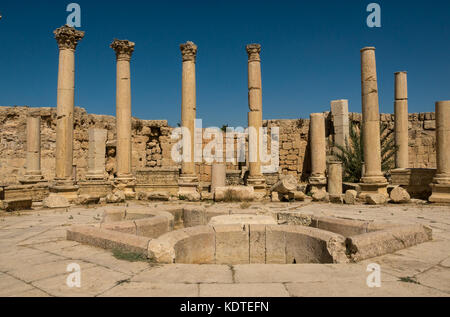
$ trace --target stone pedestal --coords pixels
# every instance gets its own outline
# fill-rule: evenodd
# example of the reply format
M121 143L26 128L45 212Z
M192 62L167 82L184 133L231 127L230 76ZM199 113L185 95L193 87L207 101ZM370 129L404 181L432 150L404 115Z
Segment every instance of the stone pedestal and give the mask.
M391 171L391 184L400 186L407 190L411 198L422 199L427 201L431 194L431 184L436 173L436 169L414 168L407 168L405 169L395 169Z
M260 148L262 147L260 135L262 126L262 91L261 68L261 60L260 56L261 48L261 44L250 44L245 47L248 55L248 94L249 110L248 117L249 145L248 149L249 159L249 174L247 180L247 186L254 186L255 194L258 199L266 195L266 188L265 179L261 171Z
M154 192L166 192L174 196L178 194L179 171L177 167L167 168L141 168L136 170L136 192L147 192L145 193Z
M327 192L326 191L327 180L325 176L326 168L326 153L325 130L325 119L323 113L314 113L310 115L310 138L311 160L311 175L309 178L309 182L311 186L311 192L313 193L319 191Z
M440 101L436 103L436 144L437 166L437 172L431 185L432 189L432 194L428 201L435 203L450 203L450 100L445 101Z
M126 198L132 198L134 194L135 179L132 174L131 155L132 157L131 126L132 122L131 109L131 91L130 68L130 61L136 44L127 40L117 40L116 38L110 46L115 51L117 60L116 85L116 118L117 140L117 152L116 156L117 170L117 176L114 181L116 188L125 192Z
M365 196L370 193L377 193L387 196L387 187L388 183L381 170L381 155L380 132L380 121L378 97L377 77L376 68L375 51L375 47L366 47L361 50L361 72L362 94L362 126L364 153L365 173L360 185L361 190L360 197L365 199Z
M214 163L212 164L211 173L211 193L214 193L214 189L217 187L225 187L226 185L226 164L220 163Z
M183 129L183 157L181 170L181 174L179 178L179 195L190 198L190 200L195 200L200 199L200 195L198 191L199 182L195 170L194 150L195 146L195 129L196 107L196 63L197 45L189 41L180 45L180 49L182 56L182 111L181 125Z
M54 183L50 190L52 192L65 197L70 201L77 198L78 187L74 184L73 165L73 124L74 102L75 72L75 50L79 41L84 37L84 32L76 30L75 28L67 26L62 26L54 31L55 37L58 43L59 51L58 85L57 96L57 114L56 137L56 153L55 176Z

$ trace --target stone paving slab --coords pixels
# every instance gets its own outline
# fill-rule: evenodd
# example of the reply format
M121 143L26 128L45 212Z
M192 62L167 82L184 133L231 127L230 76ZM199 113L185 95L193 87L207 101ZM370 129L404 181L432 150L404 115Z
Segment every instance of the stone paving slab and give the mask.
M434 228L433 241L355 264L247 265L197 265L179 264L157 265L146 262L130 262L117 259L109 251L65 240L66 229L72 224L100 223L99 216L105 207L98 209L80 207L57 210L43 210L0 215L0 296L156 296L179 296L184 297L207 296L380 296L450 296L450 206L424 206L410 205L373 207L362 205L349 206L328 204L292 203L266 204L252 203L247 212L278 210L305 212L354 219L423 224ZM81 264L81 288L69 288L66 283L67 275L66 269L68 262ZM370 263L380 263L382 287L373 289L366 286L367 267ZM238 203L214 204L215 209L223 208L242 213ZM167 203L172 206L182 206L186 203ZM130 203L144 209L146 205Z
M336 281L332 280L327 282L297 283L287 283L286 288L291 296L300 297L415 297L430 296L437 297L448 296L448 294L423 286L416 284L401 282L382 282L380 288L369 288L364 281L358 283L346 281Z
M99 296L102 297L111 297L124 296L124 295L132 297L198 297L199 291L199 284L185 284L159 283L137 282L130 282L128 283L124 283L111 289Z
M417 275L416 277L418 282L422 285L431 287L447 293L450 295L450 268L439 266L435 266L427 271Z
M280 283L265 283L263 284L253 283L251 284L200 284L200 297L288 297L289 295L284 285Z
M232 283L233 281L232 272L230 266L226 265L212 265L178 264L173 264L169 265L165 265L158 267L153 267L133 277L130 281L137 282L166 283L184 283L188 284L207 283Z
M114 287L119 283L130 278L131 276L98 266L85 269L81 268L81 287L69 287L66 282L68 275L61 275L41 280L31 283L32 285L44 290L53 296L64 297L95 296L99 295Z

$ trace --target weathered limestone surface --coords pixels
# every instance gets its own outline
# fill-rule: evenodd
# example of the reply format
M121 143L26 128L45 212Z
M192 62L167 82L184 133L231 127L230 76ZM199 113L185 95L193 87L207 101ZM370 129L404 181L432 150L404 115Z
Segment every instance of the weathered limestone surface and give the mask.
M226 165L221 163L213 163L212 165L211 178L211 192L214 193L216 187L225 187L226 185Z
M116 116L117 138L117 173L116 180L129 196L133 192L134 180L132 172L132 154L131 131L132 120L131 113L131 92L130 61L134 51L135 43L127 40L116 40L112 41L111 48L116 52Z
M360 184L362 192L360 195L363 197L368 193L374 193L387 194L386 190L387 182L382 173L381 168L380 124L377 77L375 55L375 47L366 47L361 50L361 67L362 99L362 127L364 152L365 172Z
M328 164L328 192L331 196L340 197L342 194L342 163L337 161L330 161Z
M344 147L346 146L346 142L350 142L349 137L349 121L348 104L348 100L332 100L331 103L331 111L334 130L334 142L338 145ZM333 149L333 151L338 151L338 149Z
M437 156L437 170L436 175L433 180L432 189L432 195L429 200L431 202L444 202L442 203L450 202L450 100L448 101L442 101L436 102L436 122Z
M26 184L42 181L43 178L41 170L41 135L40 128L41 124L40 119L41 119L39 111L30 112L27 118L27 151L26 172L23 180L20 182Z
M56 139L56 150L55 179L69 184L72 182L73 148L73 115L74 111L75 81L75 50L79 41L84 37L84 32L76 30L73 27L63 26L54 31L55 37L58 43L59 51L58 90L57 88L57 116Z
M409 167L408 151L408 103L407 80L407 72L396 72L395 75L395 103L394 107L395 109L395 143L398 148L396 153L395 162L395 167L403 169Z
M265 181L262 175L261 170L260 146L262 146L259 141L260 139L260 131L263 125L262 114L262 98L261 59L260 55L261 49L261 44L250 44L245 47L248 55L248 95L249 111L248 116L249 138L248 154L249 160L249 174L247 184L254 187L255 191L262 192L265 190Z
M132 173L136 175L137 183L147 184L151 181L158 186L162 185L161 177L171 185L166 189L176 195L178 184L178 166L171 158L171 147L178 141L169 139L172 129L165 120L143 120L132 118ZM28 113L36 108L17 107L0 107L0 184L17 184L23 179L26 172L26 125ZM291 120L265 120L262 125L270 129L275 126L280 127L279 156L281 174L292 175L305 183L311 174L310 151L308 144L309 119L293 119ZM76 179L85 180L88 168L89 128L107 129L106 162L106 170L111 181L117 172L116 165L116 129L115 116L88 114L84 109L76 107L74 113L73 157L76 168ZM409 167L414 168L436 168L435 121L435 113L411 113L409 117ZM55 147L57 114L55 108L45 107L36 109L41 115L41 170L45 180L52 180L55 175ZM196 173L202 182L211 182L211 165L196 163ZM233 175L237 175L235 180L227 185L238 184L241 176L238 165L227 163L227 183ZM394 114L381 114L381 122L387 125L389 130L394 130ZM349 113L349 121L359 127L361 126L361 114ZM327 131L332 131L332 120L327 116L326 123L326 138L331 141L333 136ZM143 186L138 191L162 190ZM434 125L432 129L428 126L428 122ZM158 168L165 171L157 172ZM418 176L417 180L423 179Z
M311 175L309 179L312 188L311 192L320 191L324 191L327 189L325 188L327 181L325 176L326 168L326 153L325 130L325 119L323 113L314 113L310 115L310 131L311 163Z

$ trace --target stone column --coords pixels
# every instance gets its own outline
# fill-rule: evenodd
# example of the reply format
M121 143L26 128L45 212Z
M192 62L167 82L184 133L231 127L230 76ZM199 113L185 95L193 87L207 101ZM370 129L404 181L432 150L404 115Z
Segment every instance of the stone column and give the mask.
M348 104L348 100L332 100L331 103L331 110L333 122L334 130L334 140L335 144L339 145L345 148L346 146L346 140L350 143L349 136L349 125ZM332 151L338 151L337 148Z
M436 175L431 185L432 189L432 195L429 199L430 202L439 203L450 203L450 100L442 101L436 102L436 147L437 169Z
M255 191L259 193L259 195L265 194L265 180L261 172L260 149L261 146L260 141L260 136L262 125L262 94L261 71L261 60L260 56L261 48L261 44L250 44L245 47L248 55L248 95L249 111L248 116L249 138L249 144L248 149L249 153L249 175L247 180L247 184L254 187Z
M328 192L330 196L330 201L335 202L341 202L342 200L342 163L338 161L330 161L328 164Z
M395 75L395 143L398 148L395 159L395 167L398 169L405 169L409 167L409 163L408 152L409 148L408 143L408 103L407 80L407 72L396 72Z
M117 142L117 152L116 156L117 174L115 181L116 187L124 191L127 197L132 197L134 190L135 180L132 174L132 143L131 126L132 122L131 107L131 91L130 68L130 61L136 44L127 40L119 40L115 39L110 46L115 51L117 63L116 68L116 120Z
M105 167L106 153L107 129L102 129L90 128L89 133L88 166L88 170L86 174L85 180L78 182L79 188L79 196L100 197L106 197L111 191L111 183L108 179Z
M325 127L325 119L323 113L314 113L310 115L310 133L311 165L311 176L309 177L309 181L311 185L311 192L313 193L317 191L326 191L327 180L325 176L326 168L326 150Z
M214 193L215 188L220 187L225 187L226 185L226 164L222 163L214 163L212 164L211 175L211 193Z
M24 176L24 179L20 181L23 184L31 184L43 181L43 178L41 170L41 152L40 117L40 110L30 110L28 114L27 121L27 142L26 146L27 150L26 157L26 172Z
M189 41L180 45L180 49L182 56L182 89L181 124L183 131L183 150L184 151L179 184L179 195L183 195L190 200L197 200L201 197L198 192L198 179L195 170L194 150L195 148L195 130L196 108L196 63L197 45Z
M381 170L381 155L380 132L380 121L378 97L377 77L376 68L375 51L375 47L366 47L361 50L361 72L362 94L362 125L365 171L365 175L361 180L361 191L360 195L363 199L368 193L377 193L387 195L387 182Z
M106 178L105 163L106 153L107 129L102 129L90 128L89 131L89 138L88 161L88 171L86 175L86 180L105 180Z
M75 50L79 41L84 37L84 33L66 25L59 28L54 31L55 37L59 47L59 63L58 78L57 101L56 151L55 178L55 183L52 190L69 199L73 199L77 197L77 189L74 185L73 174L73 124L74 102L75 72Z

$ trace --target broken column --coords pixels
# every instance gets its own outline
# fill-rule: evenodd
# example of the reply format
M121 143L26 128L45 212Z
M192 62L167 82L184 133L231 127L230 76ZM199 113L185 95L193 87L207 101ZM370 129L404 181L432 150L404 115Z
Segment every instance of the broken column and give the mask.
M331 110L334 129L334 140L335 144L345 148L347 143L345 142L350 142L349 137L349 125L348 104L348 100L332 100L331 103ZM334 152L339 151L337 148L333 149Z
M198 191L198 178L195 171L194 149L195 147L195 129L196 107L196 56L198 48L193 42L188 41L180 46L182 57L182 109L181 122L183 137L183 157L181 170L181 174L179 180L179 194L190 200L197 200L201 197Z
M132 122L131 109L131 92L130 69L130 61L135 47L135 43L127 40L119 40L115 39L110 46L115 51L117 63L116 82L116 119L117 141L117 152L116 156L117 174L115 181L115 186L124 192L127 198L133 197L134 193L135 179L132 173L132 159L131 126Z
M225 187L226 185L226 164L222 163L214 163L212 164L211 175L211 193L214 193L215 188L220 187Z
M91 197L105 197L111 191L111 182L109 182L105 167L106 153L107 129L90 128L89 131L88 165L88 170L85 179L77 184L80 186L79 194L81 196L85 195Z
M377 79L375 53L375 47L366 47L361 50L361 72L362 94L362 125L365 171L364 177L362 177L360 186L361 190L360 196L365 199L367 194L381 194L387 196L387 181L382 172L381 167L380 121L378 95Z
M88 160L88 171L86 175L86 179L91 180L103 180L107 178L107 175L105 169L106 147L107 135L107 129L102 129L90 128L89 131L89 137Z
M396 72L395 77L395 143L398 148L395 157L395 167L398 169L405 169L409 167L409 163L408 152L409 148L408 143L408 103L407 80L407 72Z
M342 202L342 163L339 161L330 161L328 164L328 192L330 196L330 201L333 202Z
M326 192L326 188L327 180L325 176L326 168L326 151L325 128L325 119L323 113L314 113L310 115L310 138L311 160L311 175L309 178L309 182L311 186L311 192L313 193L319 191Z
M20 182L23 184L32 184L42 182L43 178L41 170L41 152L40 117L40 110L30 110L27 117L27 137L26 150L27 148L26 157L26 171L24 177Z
M437 169L436 176L435 176L431 185L432 189L432 194L428 201L435 203L450 203L450 100L442 101L436 102L436 147Z
M265 196L265 179L262 174L261 170L260 149L261 146L260 141L260 133L262 133L262 93L261 70L261 61L260 56L261 48L261 44L250 44L245 47L248 55L248 95L249 111L248 115L249 147L249 174L247 180L247 185L253 186L256 194L260 197Z
M56 137L56 148L55 183L50 190L70 200L77 198L77 187L74 183L73 166L73 125L74 103L75 71L75 50L79 41L84 37L84 33L66 25L55 30L54 33L58 44L59 50L58 89L57 90L57 114Z

